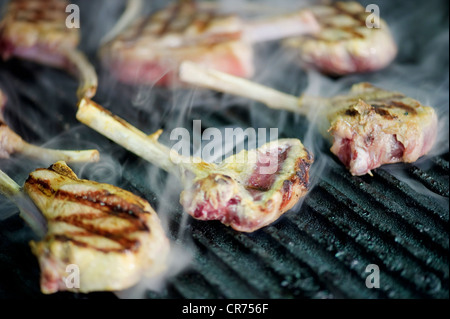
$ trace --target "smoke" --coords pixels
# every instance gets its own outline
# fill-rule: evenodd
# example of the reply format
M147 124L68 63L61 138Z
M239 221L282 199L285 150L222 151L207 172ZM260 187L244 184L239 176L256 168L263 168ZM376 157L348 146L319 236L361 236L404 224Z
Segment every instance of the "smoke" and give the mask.
M99 162L95 163L91 163L83 165L79 171L79 178L96 181L113 185L120 185L122 177L122 166L117 159L108 154L104 154L101 158Z
M352 75L339 78L331 78L313 71L303 71L296 60L296 55L274 42L255 44L255 74L252 80L290 94L329 97L346 93L354 83L369 82L382 88L401 92L435 108L439 115L439 138L430 155L432 156L448 152L448 52L448 28L441 27L448 24L448 17L439 9L440 3L435 1L397 6L389 1L362 1L363 6L375 2L380 8L381 19L386 20L399 46L399 52L395 61L386 69L368 74ZM167 90L156 87L142 86L127 89L125 101L117 98L117 90L123 90L123 85L113 86L104 102L122 116L149 134L159 128L165 128L161 143L171 145L168 132L177 127L189 128L192 137L192 121L202 119L203 130L209 127L216 127L223 133L226 127L278 128L280 138L299 138L314 155L315 162L311 169L311 182L312 188L330 168L343 165L329 151L330 144L317 128L320 110L306 118L302 116L283 111L271 110L259 103L231 95L221 95L207 90L187 89ZM186 238L190 218L179 212L178 196L181 189L176 179L150 165L145 168L146 180L138 189L150 189L155 195L159 214L166 228L170 229L170 222L176 215L179 221L172 232L173 239ZM275 7L272 1L257 1L234 0L211 2L224 12L237 12L245 18L261 17L290 11L309 4L308 2L288 1L278 1ZM430 190L418 185L405 172L405 164L385 166L395 176L422 194L431 194ZM198 151L199 145L192 145L192 152ZM156 2L152 8L161 7L161 2ZM131 163L124 168L124 173L131 167ZM229 152L230 146L222 145ZM241 139L234 147L246 140ZM209 158L210 162L221 159ZM440 203L439 195L433 194ZM299 211L301 203L294 208ZM190 259L185 258L186 267Z

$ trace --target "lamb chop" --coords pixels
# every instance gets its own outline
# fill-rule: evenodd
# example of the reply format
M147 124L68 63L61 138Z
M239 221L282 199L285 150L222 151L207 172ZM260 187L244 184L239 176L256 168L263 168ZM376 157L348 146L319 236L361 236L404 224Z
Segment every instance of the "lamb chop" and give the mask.
M179 199L186 212L198 220L218 220L238 231L252 232L271 223L296 204L307 192L309 181L309 168L313 161L313 157L298 139L283 139L268 143L258 149L242 151L218 164L204 162L199 158L186 157L158 142L161 130L149 136L111 113L89 99L82 99L79 105L77 119L125 148L155 165L179 177L184 188Z
M190 62L183 62L180 68L180 78L188 83L249 98L264 103L271 108L286 110L308 116L317 116L317 109L321 119L319 123L322 134L332 139L331 152L335 154L350 171L352 175L358 175L371 174L371 170L384 164L402 162L411 163L430 151L436 139L437 131L437 116L435 111L432 107L424 106L419 102L400 93L381 89L366 83L355 84L347 95L337 96L330 99L305 96L298 98L252 82L248 80L203 67Z
M185 59L198 62L238 76L248 77L253 74L253 43L283 38L299 34L317 32L319 27L312 14L307 9L285 15L252 22L245 22L235 15L221 15L190 0L182 0L149 16L138 19L130 13L138 10L126 10L126 18L119 21L120 26L114 29L122 30L110 41L104 44L100 51L100 55L103 63L119 81L131 84L155 84L163 86L178 83L176 70L180 62ZM132 6L136 7L136 1L131 1ZM128 20L128 27L122 28L127 24L124 20ZM108 34L107 39L112 38Z
M48 223L48 232L42 240L30 242L33 253L37 256L41 270L41 292L48 294L66 290L85 293L95 291L115 291L125 289L134 285L144 276L150 277L159 274L165 269L169 250L169 242L164 232L157 215L147 201L127 191L111 185L78 179L74 172L63 162L58 162L46 169L38 169L30 174L24 186L24 190L44 215ZM0 170L0 191L11 197L20 194L20 187ZM76 265L80 271L79 288L67 285L67 265Z
M52 163L59 160L63 160L69 162L95 162L99 160L99 152L96 150L70 151L49 149L33 145L26 142L7 125L3 117L3 109L7 100L6 96L0 89L0 158L9 158L10 155L18 153L29 158L40 160L46 163Z
M326 74L337 76L355 73L375 71L386 67L397 56L397 46L384 19L379 19L379 27L368 28L366 21L371 13L367 13L362 5L356 2L337 2L332 5L320 5L307 8L314 14L322 29L318 32L313 34L307 34L287 39L283 42L286 47L298 52L299 60L304 67L316 69Z
M79 77L81 72L90 75L83 80L84 86L79 88L77 93L79 98L86 96L92 98L95 94L97 86L97 78L92 66L88 63L84 55L77 48L80 39L79 29L66 27L66 8L69 3L64 0L10 0L0 25L0 54L4 60L14 57L28 60L63 69ZM80 70L80 65L86 70Z
M79 34L78 29L73 29L67 28L65 23L67 15L65 11L68 2L63 0L11 0L8 4L3 19L0 24L0 32L1 36L0 45L0 49L3 59L7 59L14 56L61 68L65 68L67 64L67 60L60 50L63 47L75 50L79 42Z

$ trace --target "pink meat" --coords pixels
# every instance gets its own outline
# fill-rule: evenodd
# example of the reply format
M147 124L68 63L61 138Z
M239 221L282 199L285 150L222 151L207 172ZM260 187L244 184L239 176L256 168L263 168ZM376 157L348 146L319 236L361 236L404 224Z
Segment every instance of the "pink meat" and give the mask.
M363 175L384 164L403 162L411 163L429 152L433 146L437 135L437 116L433 109L421 105L415 100L403 98L397 100L387 99L381 106L374 103L368 104L360 100L354 108L347 109L345 113L336 117L329 132L333 135L333 143L331 150L350 171L354 175ZM375 103L382 103L378 99Z
M268 152L260 154L257 161L256 165L252 174L249 178L246 183L246 188L254 190L265 191L269 190L272 186L275 180L277 175L280 171L289 151L289 148L285 149L278 148L277 153L273 152ZM270 170L271 163L278 163L276 171L274 174L263 174L263 169Z
M257 162L249 167L250 172L243 174L246 176L242 180L237 177L233 178L225 174L218 172L196 181L188 190L184 191L181 197L181 202L186 211L196 219L205 220L217 220L240 231L252 232L264 226L273 221L290 208L306 193L309 183L309 169L314 158L302 147L301 155L293 161L285 162L288 158L292 159L293 147L287 146L257 153Z
M172 58L162 55L153 59L127 56L125 52L116 52L111 54L104 53L103 58L103 62L108 68L114 77L122 82L130 84L143 84L165 86L179 83L177 64ZM199 46L193 49L185 50L180 50L180 62L182 53L184 59L196 62L206 63L210 66L223 72L243 77L250 77L253 73L253 68L251 64L252 48L241 43L231 42L205 46Z

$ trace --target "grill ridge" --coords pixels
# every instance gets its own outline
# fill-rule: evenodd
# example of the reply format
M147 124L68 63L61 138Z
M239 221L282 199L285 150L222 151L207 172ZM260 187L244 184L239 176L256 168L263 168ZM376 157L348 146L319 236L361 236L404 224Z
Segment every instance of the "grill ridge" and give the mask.
M386 236L396 243L390 247L401 245L401 247L420 260L442 274L443 278L448 279L448 267L445 266L448 261L448 256L443 248L438 245L433 245L428 235L421 233L412 226L405 223L403 219L379 202L375 206L371 201L379 201L373 197L371 192L364 192L360 194L352 194L352 199L347 198L342 204L342 209L349 207L369 224L373 229ZM354 185L359 178L353 178L343 177L348 180L350 185ZM367 209L367 201L372 205ZM339 201L341 197L337 196L335 198ZM341 179L343 174L339 174ZM342 187L339 191L343 192Z
M383 284L380 288L379 297L384 298L390 297L405 298L414 298L423 297L424 294L414 292L410 289L415 286L405 278L399 276L398 270L394 270L375 254L371 251L367 249L367 245L364 239L357 240L357 233L353 236L346 232L346 225L341 222L335 221L335 224L329 220L333 213L324 208L320 212L315 209L316 201L312 199L305 202L306 208L302 216L294 216L295 220L299 228L304 228L306 223L316 223L320 224L318 228L326 227L330 230L326 233L334 234L335 238L332 243L324 241L323 237L316 236L323 245L327 245L330 251L350 269L356 272L364 282L368 274L364 269L370 264L375 264L379 266L383 276ZM302 220L308 215L307 221ZM313 219L317 219L317 221L310 221Z
M281 285L292 291L301 297L314 297L320 291L322 296L331 295L331 293L325 290L324 285L320 283L320 280L309 266L305 264L300 260L296 260L290 253L273 238L265 232L259 232L257 238L251 235L235 234L237 240L248 249L255 253L259 259L283 278ZM226 231L232 232L230 229Z
M445 185L434 179L428 174L426 172L415 166L412 166L408 171L411 175L418 179L421 183L433 192L445 197L449 198L449 192L448 185Z
M430 241L435 241L437 245L436 246L440 251L438 252L443 253L443 249L448 249L448 237L445 236L445 224L441 223L437 223L432 220L424 219L428 216L417 216L419 213L412 214L412 208L405 209L397 202L403 199L398 198L394 201L389 198L386 193L386 189L384 194L381 193L369 184L365 183L361 178L355 177L351 181L355 183L359 182L359 186L365 195L371 196L370 201L375 202L383 207L387 214L392 214L394 219L398 219L400 223L410 226L414 229L409 230L411 234L417 237L424 236L419 240ZM429 226L429 228L434 230L433 234L429 234L422 229L423 225ZM436 239L432 239L431 235L435 238ZM417 234L418 231L421 234Z
M329 208L324 208L324 204L317 205L317 201L312 205L320 215L324 215L333 225L347 234L349 243L353 241L358 245L368 254L368 261L373 260L371 263L379 264L380 268L383 263L385 266L384 271L389 271L398 275L413 283L416 287L420 285L420 282L414 282L414 274L419 273L427 273L431 271L421 260L417 261L417 258L394 240L390 234L380 233L377 228L363 218L364 214L358 206L350 209L347 202L339 202L339 197L335 198L337 203L331 204ZM339 191L333 190L329 185L326 190L319 190L319 198L325 194L335 196L334 192L340 197ZM401 257L402 263L400 264L396 262L396 258L392 258L391 256ZM305 202L310 204L313 199L309 199ZM375 262L382 260L381 264Z
M383 170L376 170L374 176L380 178L387 184L391 185L390 189L394 189L396 193L399 192L399 196L405 197L409 201L414 203L420 209L422 213L425 213L433 218L438 219L444 222L444 224L447 224L449 220L449 210L446 211L437 206L435 202L428 197L421 194L418 194L409 187L404 183L400 181L390 174Z
M374 298L377 293L366 288L364 281L361 281L356 274L346 271L346 267L339 261L334 258L334 255L329 252L315 240L297 228L294 224L284 219L275 225L269 227L265 230L275 238L292 254L297 258L309 265L321 280L321 281L332 294L333 298ZM312 253L315 258L310 258Z

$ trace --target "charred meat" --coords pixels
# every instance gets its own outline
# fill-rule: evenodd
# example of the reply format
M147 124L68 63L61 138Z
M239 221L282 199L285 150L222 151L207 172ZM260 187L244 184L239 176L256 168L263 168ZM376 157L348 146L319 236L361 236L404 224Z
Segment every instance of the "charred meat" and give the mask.
M31 243L33 253L37 256L41 270L41 291L47 294L66 290L85 293L95 291L113 291L125 289L135 284L144 276L154 276L165 269L169 248L169 244L158 217L147 201L127 191L111 185L78 179L74 172L63 162L58 162L46 169L38 169L30 174L24 186L25 191L44 215L48 223L48 232L42 241ZM66 285L65 278L68 274L65 269L69 265L77 265L80 276L79 288Z
M318 33L303 35L285 40L286 47L297 50L300 61L306 67L316 69L326 74L335 75L375 71L384 68L396 57L397 47L385 21L381 19L373 21L363 6L356 2L337 2L332 5L321 5L308 8L314 15L322 28ZM378 26L372 24L379 22ZM365 25L368 21L371 25Z
M398 92L383 90L366 83L361 83L353 86L348 96L342 96L329 99L330 110L327 116L330 123L329 132L333 138L333 144L331 150L350 170L353 175L363 175L384 164L402 162L411 163L429 152L434 144L437 134L437 116L434 109L423 104Z

